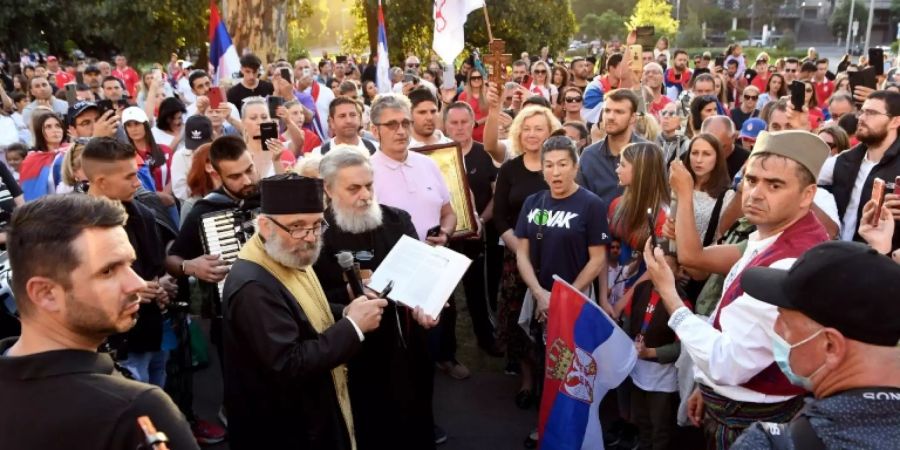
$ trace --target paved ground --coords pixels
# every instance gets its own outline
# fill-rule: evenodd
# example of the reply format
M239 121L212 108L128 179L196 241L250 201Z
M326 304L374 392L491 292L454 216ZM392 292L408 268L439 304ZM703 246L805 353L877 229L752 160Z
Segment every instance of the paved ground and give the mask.
M471 323L465 308L465 302L461 302L457 331L459 344L458 359L470 368L473 374L471 378L462 381L454 380L439 372L435 375L435 410L437 423L449 433L449 439L446 444L439 446L439 450L520 450L524 439L536 423L538 410L520 411L514 404L514 397L518 387L517 378L502 374L505 359L490 357L477 349L471 329ZM195 378L195 407L200 417L209 420L214 419L221 403L222 381L217 362L214 358L209 367L198 372ZM228 449L227 442L206 448L217 450ZM216 351L211 346L210 357L216 358Z

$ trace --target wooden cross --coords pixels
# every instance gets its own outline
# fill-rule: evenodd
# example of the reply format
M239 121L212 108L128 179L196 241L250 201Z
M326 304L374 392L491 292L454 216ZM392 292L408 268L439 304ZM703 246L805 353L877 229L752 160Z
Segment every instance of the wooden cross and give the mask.
M489 44L489 53L482 58L488 71L489 80L498 85L501 90L504 82L508 80L507 70L507 66L512 63L512 55L503 53L505 50L505 41L498 39L492 39Z

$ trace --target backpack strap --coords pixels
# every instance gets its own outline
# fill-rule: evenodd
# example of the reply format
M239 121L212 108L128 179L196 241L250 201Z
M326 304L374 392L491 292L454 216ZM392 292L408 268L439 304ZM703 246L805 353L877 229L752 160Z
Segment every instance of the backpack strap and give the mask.
M728 191L723 191L718 197L709 219L707 229L703 241L703 246L705 247L711 245L714 241L716 229L718 228L719 217L723 206L725 196Z

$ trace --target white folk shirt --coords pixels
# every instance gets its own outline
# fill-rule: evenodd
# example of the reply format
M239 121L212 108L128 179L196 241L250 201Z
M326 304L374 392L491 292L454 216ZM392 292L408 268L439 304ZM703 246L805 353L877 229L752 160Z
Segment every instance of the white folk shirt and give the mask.
M695 364L695 381L712 388L717 394L736 401L759 403L775 403L789 400L791 396L767 395L741 386L774 362L771 342L774 335L774 324L778 314L776 306L759 301L745 293L738 297L725 309L721 311L720 322L721 332L712 326L713 319L719 312L721 302L708 320L693 314L684 306L673 312L668 323L681 341L682 350L687 351ZM746 250L740 260L733 266L724 283L723 293L727 291L730 285L752 259L776 241L780 234L760 240L757 231L750 235ZM773 262L769 267L787 269L793 264L794 257Z

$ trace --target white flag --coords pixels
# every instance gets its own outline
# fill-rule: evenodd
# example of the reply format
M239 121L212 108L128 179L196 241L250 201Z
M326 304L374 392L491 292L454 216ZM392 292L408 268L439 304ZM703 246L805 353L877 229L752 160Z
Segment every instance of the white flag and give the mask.
M434 0L434 11L433 15L435 19L433 49L442 60L452 63L464 48L464 26L468 14L476 9L484 7L484 0Z

